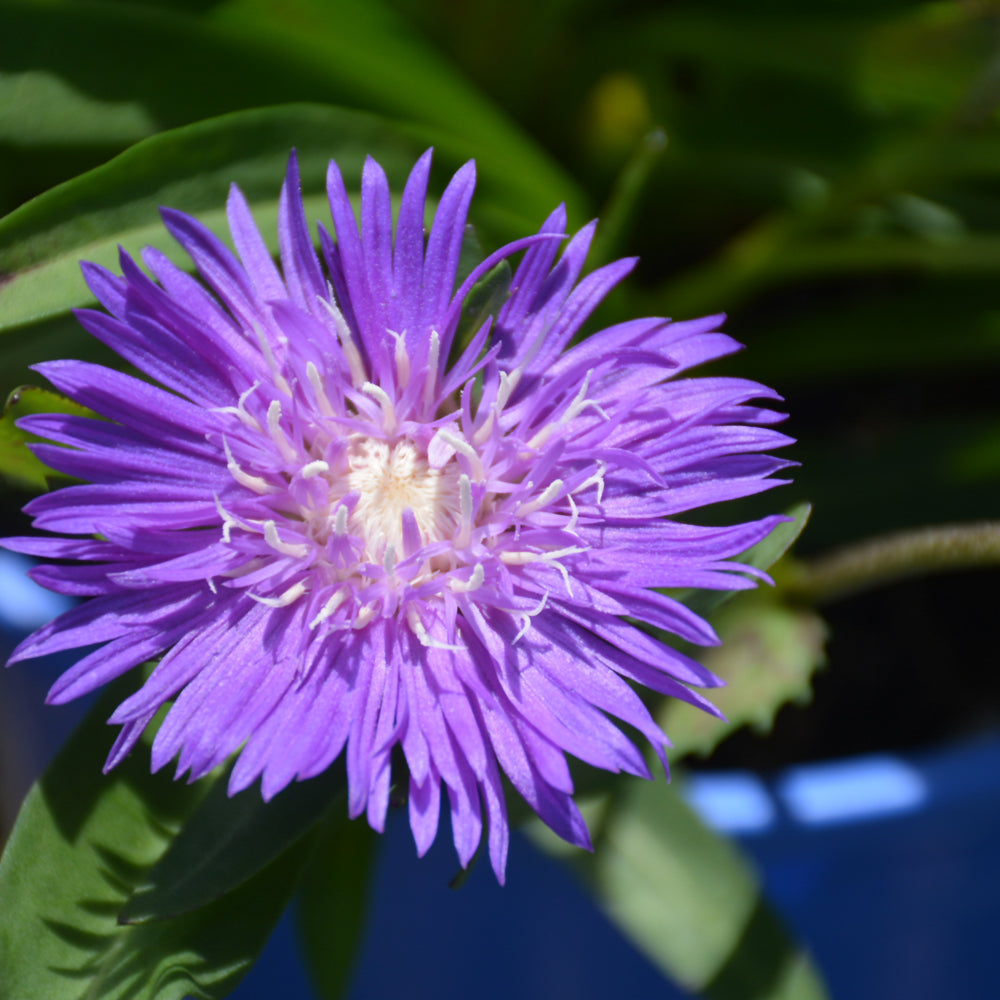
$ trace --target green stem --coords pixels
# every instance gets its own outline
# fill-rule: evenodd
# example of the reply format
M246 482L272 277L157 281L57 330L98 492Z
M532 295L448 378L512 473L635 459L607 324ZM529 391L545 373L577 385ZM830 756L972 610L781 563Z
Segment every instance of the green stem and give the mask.
M593 255L595 262L606 262L619 255L648 179L652 170L666 149L668 142L666 133L658 127L649 131L642 139L617 178L610 197L599 216L601 220Z
M1000 564L1000 521L983 521L964 524L935 526L864 540L814 560L798 563L783 582L791 599L811 604L829 603L845 596L909 577Z

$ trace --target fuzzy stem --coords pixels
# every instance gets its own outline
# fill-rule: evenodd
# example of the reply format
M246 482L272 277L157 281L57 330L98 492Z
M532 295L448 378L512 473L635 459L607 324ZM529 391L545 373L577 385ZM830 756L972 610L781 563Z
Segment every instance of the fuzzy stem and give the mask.
M1000 564L1000 521L983 521L963 524L933 526L865 540L842 548L829 555L796 564L782 582L792 599L815 605L832 602L845 596L908 577Z

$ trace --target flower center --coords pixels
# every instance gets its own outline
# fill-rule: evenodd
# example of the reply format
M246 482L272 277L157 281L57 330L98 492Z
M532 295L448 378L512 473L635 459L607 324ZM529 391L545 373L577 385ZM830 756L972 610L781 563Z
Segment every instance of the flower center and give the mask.
M364 540L368 560L381 561L388 547L392 546L398 558L403 556L403 513L408 509L412 511L424 545L453 537L460 518L459 471L454 461L439 469L431 467L423 451L410 440L402 439L393 444L360 435L349 444L347 482L348 491L357 493L358 499L350 518L351 533Z

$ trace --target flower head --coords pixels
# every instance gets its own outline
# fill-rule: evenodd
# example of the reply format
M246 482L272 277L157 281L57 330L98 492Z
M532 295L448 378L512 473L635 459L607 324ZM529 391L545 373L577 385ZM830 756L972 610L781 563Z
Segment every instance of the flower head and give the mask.
M142 256L152 280L123 252L120 276L85 263L86 282L108 312L81 310L78 319L88 331L158 384L79 360L38 365L50 383L104 419L52 414L25 418L24 427L51 442L34 450L52 468L87 481L37 498L26 507L38 527L65 537L7 539L7 547L68 562L41 565L34 577L56 591L90 598L25 640L12 660L99 643L55 684L49 701L67 702L158 656L148 680L110 718L122 727L106 767L128 754L161 705L173 702L152 744L154 770L177 758L177 772L197 779L236 753L231 793L260 780L265 798L346 756L349 812L383 829L396 746L402 749L412 831L421 855L435 838L445 787L459 861L468 864L487 824L492 865L502 881L509 834L501 775L559 835L587 847L565 754L613 772L650 775L643 755L609 717L634 726L662 756L668 741L632 685L712 708L693 688L718 683L700 664L648 636L633 620L703 645L718 641L706 622L660 590L675 587L730 589L754 586L753 573L730 559L768 534L780 517L727 527L697 527L676 519L690 509L767 489L784 463L763 453L789 440L769 427L781 416L751 401L775 395L760 385L732 378L686 378L685 371L739 346L716 329L720 316L676 324L654 317L616 325L572 343L593 309L635 263L621 260L580 278L594 226L566 240L564 211L556 209L538 233L491 254L456 290L456 275L475 175L470 162L451 179L424 234L430 153L413 167L394 224L386 175L373 160L364 167L359 227L336 164L327 179L335 238L322 228L317 256L303 210L294 155L282 191L279 220L280 269L271 258L237 187L227 202L235 255L198 221L164 209L165 225L197 265L200 282L148 247ZM455 342L467 293L498 261L524 250L505 303L464 344Z

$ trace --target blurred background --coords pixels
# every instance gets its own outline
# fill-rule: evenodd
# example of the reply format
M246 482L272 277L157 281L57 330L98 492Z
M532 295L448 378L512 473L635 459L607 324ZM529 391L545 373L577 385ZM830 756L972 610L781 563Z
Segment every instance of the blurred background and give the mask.
M48 357L98 356L67 312L88 301L74 260L113 258L114 244L157 240L155 204L218 209L229 179L274 201L290 144L303 151L305 193L320 213L320 167L331 154L355 172L373 144L396 179L428 143L437 146L437 185L463 159L477 158L481 189L471 217L486 248L532 231L559 200L567 202L571 226L602 218L592 263L638 254L637 273L602 306L601 324L636 315L693 316L726 311L726 330L748 349L714 371L758 379L785 396L796 461L795 484L717 516L730 520L810 501L813 518L761 604L719 619L729 650L710 662L746 696L723 707L734 723L724 732L668 710L691 800L717 829L737 835L762 870L769 897L816 956L836 996L991 997L990 934L999 924L1000 684L991 637L997 590L993 528L1000 477L1000 4L986 0L892 0L639 2L600 0L508 0L503 5L442 0L103 0L0 0L0 376L4 393L35 380L26 365ZM404 823L396 823L381 848L374 899L352 996L455 996L484 966L499 995L597 997L612 989L662 989L658 971L611 927L570 877L519 839L502 892L478 869L458 894L445 888L455 869L444 833L430 859L415 865ZM2 820L9 828L26 787L78 714L38 707L58 668L28 666L0 677ZM876 557L842 589L822 575L831 557L907 531L945 524L981 532L940 558L905 557L886 572ZM238 998L311 994L301 967L289 972L287 924ZM37 471L7 463L2 532L26 530L20 507L40 484ZM23 612L19 565L0 584L8 644L53 609L43 604ZM169 132L215 116L292 104L195 133ZM13 410L0 425L2 441L14 440Z

